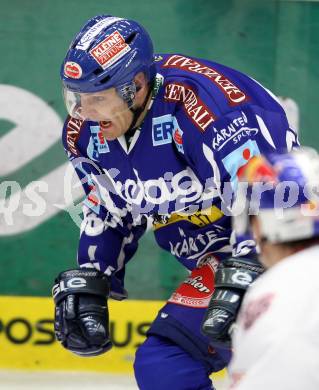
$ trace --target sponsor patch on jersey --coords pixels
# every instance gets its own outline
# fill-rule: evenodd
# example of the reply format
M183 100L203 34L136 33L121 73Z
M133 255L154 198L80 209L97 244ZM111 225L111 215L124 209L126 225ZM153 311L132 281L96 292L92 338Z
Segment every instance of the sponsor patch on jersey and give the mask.
M79 153L76 144L80 136L80 133L83 126L84 122L83 120L72 118L74 117L69 117L66 128L66 139L68 148L70 152L77 156L79 155Z
M173 120L173 116L169 114L168 115L164 115L159 117L156 117L152 119L152 136L153 146L158 146L166 144L170 144L172 141L172 134L174 127Z
M90 189L91 191L87 198L87 201L94 206L96 206L100 204L100 200L98 196L97 195L95 186L91 186Z
M104 154L110 152L109 146L100 128L100 126L90 126L90 129L91 135L89 144L87 148L87 154L89 158L94 160L98 160L99 156L99 155Z
M248 118L243 111L237 114L230 118L228 122L223 124L222 127L218 126L212 126L213 133L212 148L217 151L221 150L230 142L236 145L244 139L254 137L260 130L256 127L248 127Z
M229 237L226 237L225 232L225 228L217 225L212 225L209 230L207 230L203 233L199 233L196 235L187 235L182 227L178 227L180 238L172 237L170 238L174 241L169 240L170 251L172 255L178 258L186 258L189 260L195 260L201 257L214 247L217 249L214 250L218 251L217 247L225 247L225 245L228 245Z
M223 94L226 98L230 106L235 106L247 102L249 98L246 93L234 84L231 80L226 77L221 73L215 69L207 66L201 63L197 60L192 59L184 56L178 55L171 55L167 60L162 66L165 68L175 68L193 73L202 75L212 82Z
M191 87L181 83L168 83L165 87L164 99L167 101L181 103L188 116L192 121L197 128L203 133L211 123L216 119L215 115L214 115Z
M269 164L266 159L262 156L258 156L252 158L246 168L246 169L240 172L240 179L244 178L246 182L247 181L251 184L255 182L270 182L276 184L279 182L278 172L271 166Z
M113 64L131 50L130 46L126 44L123 36L117 31L115 31L101 42L90 50L90 53L94 58L99 65L104 69L105 69Z
M222 159L222 161L227 171L230 175L231 185L234 190L237 188L238 180L241 171L252 157L257 156L261 154L256 141L252 140L247 140L244 144L237 148Z
M90 177L88 177L88 187L90 191L87 197L84 199L83 204L85 205L97 215L100 211L100 206L102 202L101 199L99 191L96 185Z
M258 318L268 310L275 296L275 293L268 293L263 296L249 302L247 304L243 309L239 320L243 325L244 330L250 329Z
M183 139L183 132L180 127L176 118L174 116L173 121L173 126L174 124L173 132L172 136L175 144L177 148L180 153L184 154Z
M219 262L212 252L209 252L207 253L201 257L200 258L197 262L197 268L200 268L206 265L206 264L210 264L215 272L216 272L219 264Z
M206 262L202 267L194 269L191 274L177 289L171 296L168 301L169 302L181 305L190 307L205 308L208 306L210 299L214 290L214 270L212 265Z
M70 77L68 78L79 79L82 75L82 69L80 65L75 62L73 62L69 61L65 63L64 68L64 72L65 76Z

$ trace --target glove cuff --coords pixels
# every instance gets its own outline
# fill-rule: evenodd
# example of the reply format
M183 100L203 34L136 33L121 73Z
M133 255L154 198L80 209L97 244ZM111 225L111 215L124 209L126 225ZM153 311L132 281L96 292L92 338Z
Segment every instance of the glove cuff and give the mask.
M261 274L264 270L263 266L259 264L254 261L247 259L234 258L230 258L221 263L216 273L215 282L215 288L228 288L241 290L245 291L250 284Z
M110 293L110 285L109 278L104 274L100 271L92 269L81 268L83 269L77 269L65 271L59 274L52 289L52 293L55 303L57 304L67 296L73 294L90 294L98 296L108 297Z

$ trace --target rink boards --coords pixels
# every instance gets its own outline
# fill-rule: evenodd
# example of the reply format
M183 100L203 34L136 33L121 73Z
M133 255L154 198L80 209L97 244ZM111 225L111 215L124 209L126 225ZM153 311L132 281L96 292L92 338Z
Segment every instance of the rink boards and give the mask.
M43 370L53 370L88 371L118 373L131 373L136 349L144 340L147 329L164 302L160 301L139 301L129 300L120 302L109 300L109 306L111 322L110 331L114 346L112 350L102 356L86 358L76 356L61 347L54 337L53 326L53 318L54 306L51 298L37 297L4 297L0 298L0 343L1 347L0 362L0 369L20 369L36 371ZM219 376L224 377L224 372L220 372Z

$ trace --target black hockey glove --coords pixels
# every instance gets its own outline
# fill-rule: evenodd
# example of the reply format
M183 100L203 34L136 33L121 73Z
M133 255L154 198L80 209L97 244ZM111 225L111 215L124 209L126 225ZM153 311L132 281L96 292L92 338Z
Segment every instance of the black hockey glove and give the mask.
M234 328L234 324L244 295L249 286L264 270L263 266L253 260L238 258L231 258L221 262L215 276L215 288L202 324L202 331L210 339L213 346L231 348L231 334Z
M97 269L80 269L70 270L60 273L56 279L52 292L56 306L54 327L56 338L65 348L78 355L85 356L93 356L101 354L109 350L112 346L109 336L109 324L107 304L107 299L110 290L108 277Z

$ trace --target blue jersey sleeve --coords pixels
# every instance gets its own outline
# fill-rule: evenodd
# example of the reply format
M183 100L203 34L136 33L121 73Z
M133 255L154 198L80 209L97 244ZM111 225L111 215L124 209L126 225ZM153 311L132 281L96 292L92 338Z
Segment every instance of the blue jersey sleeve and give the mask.
M194 207L194 214L208 209L210 218L213 209L215 215L219 212L210 227L215 229L221 224L223 216L231 216L231 207L238 184L238 176L245 165L255 156L275 151L284 152L298 146L298 141L295 133L290 129L285 113L277 101L270 94L268 98L271 104L263 107L250 101L237 107L229 107L227 111L221 109L221 105L212 96L208 90L182 80L169 83L166 86L164 100L176 104L173 135L173 139L178 152L192 168L203 185L203 197ZM251 237L236 237L232 235L229 241L234 256L243 256L255 252L255 245ZM228 230L228 238L231 232ZM225 245L223 251L227 250ZM206 250L211 250L212 246Z
M63 133L63 144L68 156L76 171L86 195L83 205L83 220L81 226L78 254L78 263L80 267L93 267L107 274L111 280L111 296L116 299L122 299L128 296L124 287L125 265L132 258L138 247L138 241L146 229L146 219L134 220L125 206L124 201L117 196L108 184L107 179L98 163L88 158L84 151L89 143L89 132L85 131L86 123L69 117L65 123Z

